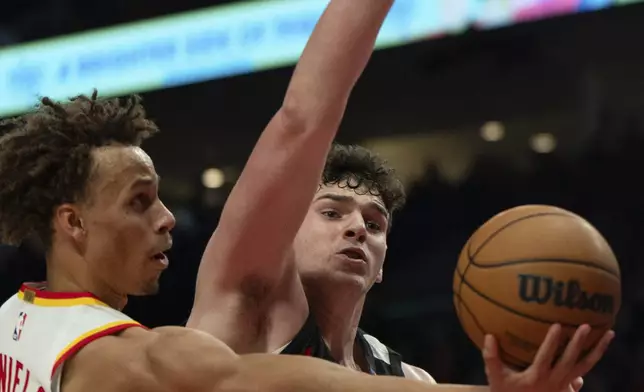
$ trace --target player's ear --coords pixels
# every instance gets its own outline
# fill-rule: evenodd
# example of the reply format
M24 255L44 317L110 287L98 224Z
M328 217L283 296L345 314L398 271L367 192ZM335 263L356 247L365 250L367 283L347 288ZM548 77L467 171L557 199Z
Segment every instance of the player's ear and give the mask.
M67 203L57 207L54 214L54 220L53 224L56 231L72 238L77 241L80 241L84 239L86 232L80 209L75 204Z

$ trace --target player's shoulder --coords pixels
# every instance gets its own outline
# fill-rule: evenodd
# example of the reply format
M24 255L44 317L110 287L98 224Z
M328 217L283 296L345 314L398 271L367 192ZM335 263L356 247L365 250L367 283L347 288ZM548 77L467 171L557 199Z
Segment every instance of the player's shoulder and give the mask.
M123 363L125 359L134 360L142 356L150 356L150 350L163 346L169 350L177 346L190 346L198 332L181 327L163 327L154 329L134 328L125 329L116 333L100 337L83 347L72 357L70 362L80 363L88 370L98 366L99 371L102 366ZM179 344L169 344L169 342L179 342Z
M146 359L148 351L147 347L151 345L157 337L157 332L140 328L129 328L115 334L104 336L91 342L78 351L65 362L61 382L61 390L69 392L78 392L85 391L91 388L94 392L115 390L127 392L135 390L145 392L152 390L160 385L152 386L153 378L149 376ZM105 380L96 386L96 379Z
M124 392L134 391L141 392L153 391L158 392L187 389L192 390L191 385L205 379L217 377L212 370L218 368L225 372L226 368L218 364L230 361L234 354L227 346L207 334L184 327L164 327L150 330L139 328L131 328L114 335L106 336L91 343L78 352L66 365L63 378L64 390L70 392L85 391L90 387L96 392L96 379L107 380L101 386L100 391L111 391L116 390ZM190 375L190 380L185 380L185 375ZM195 356L196 352L204 355Z
M417 380L426 382L432 384L436 384L436 382L432 376L427 372L421 368L402 362L401 366L405 375L405 378Z
M71 356L64 364L62 379L62 390L73 392L82 391L95 384L96 379L106 380L97 388L101 390L127 390L136 383L136 377L132 377L137 369L139 361L143 354L143 346L154 338L154 334L140 328L131 328L112 335L103 336L86 345ZM127 383L128 388L122 383Z

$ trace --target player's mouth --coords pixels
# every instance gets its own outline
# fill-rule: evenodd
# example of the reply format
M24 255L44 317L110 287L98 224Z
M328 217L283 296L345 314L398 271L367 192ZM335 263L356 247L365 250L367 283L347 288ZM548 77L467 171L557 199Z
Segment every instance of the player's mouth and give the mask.
M160 263L165 267L167 267L169 263L169 261L167 257L164 252L160 252L155 254L150 258L153 260L158 263Z
M172 245L172 244L170 240L166 245L161 248L159 252L155 253L151 256L151 259L157 263L159 263L164 266L164 268L168 266L169 262L169 261L165 253L165 252L169 251Z
M167 258L169 257L164 254L172 248L172 239L168 238L167 242L166 242L161 246L153 250L157 253L154 253L149 257L153 260L158 263L160 263L165 267L167 267L169 263Z
M351 247L345 249L340 252L339 253L339 254L344 256L350 260L356 262L368 263L367 262L367 258L365 253L362 249L355 247Z

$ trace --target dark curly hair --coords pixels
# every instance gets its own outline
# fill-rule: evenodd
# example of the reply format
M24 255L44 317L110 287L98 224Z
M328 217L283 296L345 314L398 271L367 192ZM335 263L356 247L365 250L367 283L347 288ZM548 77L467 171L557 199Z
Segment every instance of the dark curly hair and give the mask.
M336 185L350 188L359 193L364 192L381 198L390 215L404 206L406 199L404 188L393 168L388 165L386 161L370 150L361 146L334 144L329 152L323 173L322 184L327 185Z
M34 112L0 122L0 130L3 134L0 138L0 241L5 244L19 245L26 241L36 241L47 250L51 246L52 234L52 218L56 207L62 204L86 200L87 186L93 167L91 152L96 148L109 145L139 146L143 141L159 131L157 126L147 118L139 96L134 95L123 98L99 99L95 90L91 96L80 95L65 103L56 102L46 97L41 99L40 104Z

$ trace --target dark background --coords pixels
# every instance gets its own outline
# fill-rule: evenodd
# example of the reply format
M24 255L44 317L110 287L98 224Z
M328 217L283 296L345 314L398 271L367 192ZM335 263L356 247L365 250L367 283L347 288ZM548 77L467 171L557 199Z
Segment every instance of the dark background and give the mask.
M644 391L644 342L637 332L644 327L644 297L642 251L644 210L641 186L644 163L644 91L642 39L644 35L644 5L632 5L621 8L556 18L486 32L472 31L460 35L377 52L353 94L338 140L361 143L377 149L395 165L406 179L410 195L408 205L397 217L390 238L384 281L370 293L362 327L402 353L408 361L426 369L441 383L485 383L479 355L458 324L451 301L452 276L458 253L470 234L489 217L506 208L527 203L555 204L583 215L607 237L621 263L624 301L616 329L618 337L601 363L586 379L585 391ZM162 293L156 297L133 299L125 312L149 326L184 323L191 306L197 267L205 243L216 225L222 203L264 125L279 106L292 69L287 68L144 94L149 112L164 131L147 146L164 180L161 192L179 219L170 270L162 277ZM97 2L73 0L2 1L0 16L0 46L193 9L231 1L184 0L179 2L148 0ZM23 281L44 279L44 265L39 256L0 246L0 299L9 298ZM200 173L209 166L223 167L230 180L223 188L208 191L201 186ZM551 154L538 154L529 148L531 135L550 132L558 142ZM495 143L485 142L478 133L481 126L492 119L505 125L505 138Z

